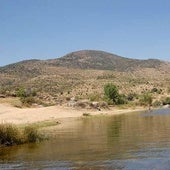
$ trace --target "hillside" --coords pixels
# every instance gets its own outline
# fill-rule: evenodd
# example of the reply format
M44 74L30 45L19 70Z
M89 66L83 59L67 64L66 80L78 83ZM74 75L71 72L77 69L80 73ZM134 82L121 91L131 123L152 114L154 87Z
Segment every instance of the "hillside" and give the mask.
M83 51L79 51L68 54L66 56L53 60L48 60L48 63L54 66L60 66L69 68L86 69L108 70L121 71L128 71L137 69L138 67L145 68L155 68L160 66L161 62L161 61L153 59L145 60L130 59L113 54L101 51L89 50L81 50Z
M17 89L22 87L26 89L33 89L37 92L37 96L38 100L42 101L48 104L60 103L71 97L76 97L84 99L91 98L100 98L103 94L103 88L106 83L111 82L117 85L123 94L133 93L137 93L141 94L151 89L156 88L162 90L161 95L167 94L170 88L170 79L169 75L170 69L170 63L157 60L153 59L147 60L140 60L130 59L122 57L112 54L101 51L86 50L82 51L74 52L60 58L48 60L28 60L8 65L0 68L0 94L10 95L14 95Z
M6 73L10 74L23 76L24 75L33 77L34 76L44 73L45 68L48 67L63 67L77 69L82 69L103 70L108 70L124 72L125 71L130 71L135 70L139 68L157 68L164 64L165 62L155 59L142 60L126 58L113 54L101 51L89 50L83 50L81 51L73 52L66 55L62 57L56 59L42 60L27 60L12 64L2 67L0 67L0 73Z

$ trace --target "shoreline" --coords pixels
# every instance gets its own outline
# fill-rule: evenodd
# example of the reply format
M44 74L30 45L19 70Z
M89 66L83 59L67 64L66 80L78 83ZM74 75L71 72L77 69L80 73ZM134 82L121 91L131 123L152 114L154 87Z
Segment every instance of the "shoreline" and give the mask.
M114 107L110 107L110 109L102 109L101 111L90 109L79 109L70 107L58 106L41 107L37 108L17 108L12 106L8 104L0 104L0 123L10 123L18 125L30 124L34 124L44 122L52 121L57 123L55 124L59 124L61 119L63 120L62 122L64 123L64 119L74 118L78 118L87 116L106 115L113 115L126 114L130 112L134 112L143 111L147 109L143 107L130 108L124 109L119 109Z

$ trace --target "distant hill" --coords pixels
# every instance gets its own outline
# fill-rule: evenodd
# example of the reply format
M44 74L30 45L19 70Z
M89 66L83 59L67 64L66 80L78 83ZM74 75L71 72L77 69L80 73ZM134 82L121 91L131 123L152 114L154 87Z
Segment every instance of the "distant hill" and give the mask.
M10 95L15 93L18 88L23 87L26 89L33 89L37 92L39 100L44 102L48 104L55 103L59 103L64 100L63 98L75 96L79 98L87 98L99 96L103 96L103 88L106 83L111 82L119 86L119 88L123 93L127 94L131 92L138 93L142 93L155 87L162 90L164 95L168 91L170 79L169 75L170 71L170 63L154 59L144 60L131 59L123 57L113 54L101 51L87 50L83 50L81 51L73 52L64 56L60 58L47 60L27 60L5 66L0 68L0 94Z
M165 62L155 59L142 60L126 58L113 54L102 51L90 50L83 50L81 51L73 52L66 55L60 58L55 59L43 60L27 60L12 64L2 67L0 67L0 73L4 73L15 74L22 76L26 73L26 76L31 77L36 76L45 72L48 67L63 67L77 69L83 69L104 70L108 70L124 72L125 71L133 71L140 68L156 68L160 67L160 65L165 63Z
M83 50L81 51L73 52L62 57L57 59L52 60L48 60L48 63L54 66L60 66L69 68L86 69L106 70L123 71L127 71L134 70L137 68L155 68L159 67L162 62L159 60L153 59L143 60L131 59L123 57L113 54L102 51L88 50Z
M23 77L23 76L28 78L29 77L37 76L37 75L41 74L41 70L44 69L41 67L44 67L44 62L41 62L41 60L25 60L17 63L11 64L10 64L6 66L2 67L0 67L0 73L6 74L17 75Z

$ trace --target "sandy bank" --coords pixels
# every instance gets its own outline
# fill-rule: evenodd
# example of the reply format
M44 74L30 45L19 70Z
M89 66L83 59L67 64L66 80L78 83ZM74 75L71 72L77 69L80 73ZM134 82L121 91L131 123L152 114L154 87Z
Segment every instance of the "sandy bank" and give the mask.
M8 104L0 104L0 123L8 123L19 124L34 123L42 121L50 120L54 120L66 118L74 118L83 116L83 113L87 113L91 115L103 115L101 114L109 115L113 115L131 112L134 111L138 111L142 110L142 108L130 109L124 109L120 110L118 109L112 108L109 110L102 110L100 111L96 110L80 109L76 109L71 107L55 106L46 107L38 108L17 108L12 106Z

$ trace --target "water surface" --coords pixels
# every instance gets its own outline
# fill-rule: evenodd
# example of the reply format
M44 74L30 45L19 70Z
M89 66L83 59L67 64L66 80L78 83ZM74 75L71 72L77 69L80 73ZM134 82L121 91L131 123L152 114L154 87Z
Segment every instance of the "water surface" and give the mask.
M44 169L48 170L53 169L65 170L70 169L76 170L80 169L83 170L92 169L101 170L99 169L134 170L138 169L141 170L166 170L170 169L170 109L163 109L150 112L126 114L125 115L107 116L89 117L77 120L72 122L72 125L65 128L57 128L53 129L55 133L55 137L54 139L37 144L33 144L4 148L0 148L0 169Z

